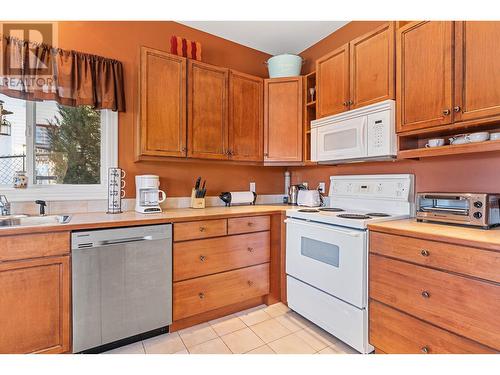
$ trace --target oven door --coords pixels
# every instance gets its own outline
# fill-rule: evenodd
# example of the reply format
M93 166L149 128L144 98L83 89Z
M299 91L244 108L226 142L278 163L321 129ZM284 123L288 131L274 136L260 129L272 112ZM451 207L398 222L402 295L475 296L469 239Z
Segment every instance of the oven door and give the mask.
M367 231L346 228L289 218L285 221L287 225L286 260L286 273L301 281L360 308L366 307L367 303Z
M368 157L368 153L366 144L367 130L367 116L360 117L329 124L324 126L319 127L315 133L316 139L316 157L318 161L329 161Z

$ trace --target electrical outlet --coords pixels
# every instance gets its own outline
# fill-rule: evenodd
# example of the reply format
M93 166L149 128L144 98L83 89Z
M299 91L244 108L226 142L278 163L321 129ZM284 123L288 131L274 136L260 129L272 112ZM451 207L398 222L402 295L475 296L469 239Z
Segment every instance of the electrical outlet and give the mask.
M250 189L249 190L253 192L256 192L256 183L254 182L250 182L249 187L250 185Z
M320 193L325 193L326 185L325 187L325 182L320 182L318 186L318 191L319 189Z

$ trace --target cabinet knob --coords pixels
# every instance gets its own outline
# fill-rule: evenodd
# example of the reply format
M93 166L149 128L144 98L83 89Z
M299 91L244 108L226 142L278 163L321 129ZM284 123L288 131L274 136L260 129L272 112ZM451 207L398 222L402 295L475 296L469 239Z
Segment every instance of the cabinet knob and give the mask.
M428 291L424 291L421 293L422 297L426 298L430 298L430 293Z
M456 106L453 108L454 112L458 113L459 111L460 113L461 107L460 106Z
M343 104L344 106L348 106L349 104L349 102L348 101L344 101Z
M204 262L206 259L206 257L202 255L199 257L199 258L201 262Z
M269 155L266 151L264 154L265 157L268 157Z
M446 115L450 115L451 112L450 109L446 109L442 111L443 115L448 116Z
M425 354L428 354L430 351L428 347L426 346L425 346L421 348L421 352Z
M200 299L204 299L205 296L203 292L200 292L198 295Z
M348 102L348 105L352 105L353 103L352 99L351 101L350 99Z
M199 231L202 232L204 232L206 228L204 227L199 227Z
M252 226L255 224L252 222L247 222L247 226Z
M250 287L254 284L253 281L249 281L251 280L247 281L248 286L250 286Z
M187 150L187 148L186 147L182 147L181 150L182 152L186 152Z
M425 257L427 257L431 254L430 253L428 250L424 249L422 250L421 250L420 254Z
M252 247L249 247L247 248L248 252L252 253L254 250Z

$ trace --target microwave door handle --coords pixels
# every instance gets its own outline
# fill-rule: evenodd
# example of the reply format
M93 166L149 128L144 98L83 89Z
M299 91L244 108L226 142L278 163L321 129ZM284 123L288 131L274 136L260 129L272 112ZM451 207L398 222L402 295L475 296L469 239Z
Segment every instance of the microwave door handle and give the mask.
M365 143L367 139L367 129L366 131L367 124L367 120L368 120L367 116L364 116L363 118L363 122L361 130L361 142L362 148L365 154L368 155L368 151Z

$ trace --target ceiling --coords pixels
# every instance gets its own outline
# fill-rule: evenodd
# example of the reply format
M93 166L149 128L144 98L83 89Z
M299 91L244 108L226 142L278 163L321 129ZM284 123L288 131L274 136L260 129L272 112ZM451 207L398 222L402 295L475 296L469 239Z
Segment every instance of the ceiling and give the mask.
M180 23L249 47L273 55L284 53L290 53L297 54L301 52L346 24L349 21L181 21Z

